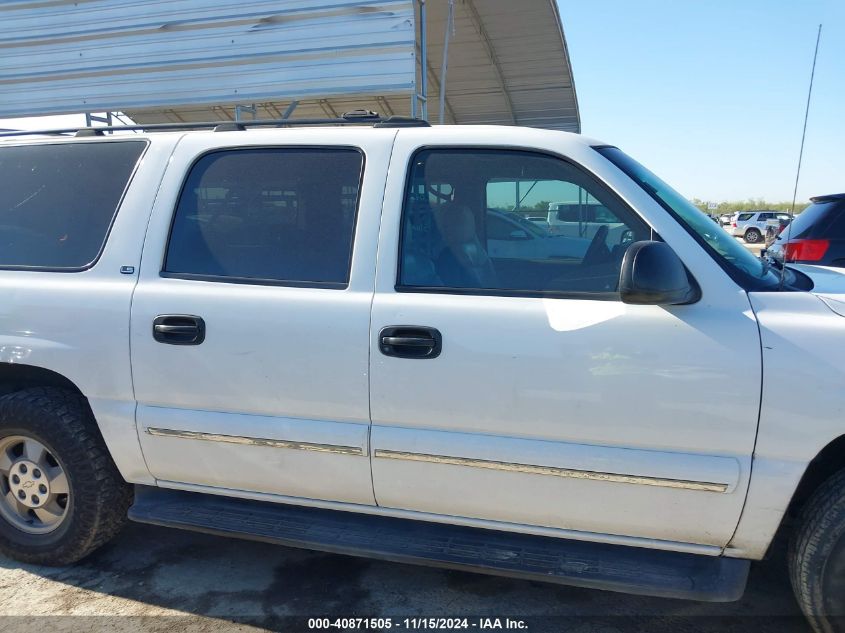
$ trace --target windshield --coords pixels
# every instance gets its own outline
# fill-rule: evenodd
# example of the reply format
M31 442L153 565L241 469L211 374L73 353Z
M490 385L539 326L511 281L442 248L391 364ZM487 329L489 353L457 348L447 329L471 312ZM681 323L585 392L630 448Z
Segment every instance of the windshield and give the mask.
M779 285L779 276L770 270L769 264L755 256L699 209L651 172L616 147L596 147L595 149L622 170L677 219L716 259L729 274L736 280L750 281L755 290Z

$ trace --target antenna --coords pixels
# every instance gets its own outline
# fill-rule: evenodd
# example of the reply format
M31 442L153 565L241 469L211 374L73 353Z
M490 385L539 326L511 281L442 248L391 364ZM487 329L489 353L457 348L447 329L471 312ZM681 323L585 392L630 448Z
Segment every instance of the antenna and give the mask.
M789 243L794 216L794 210L797 197L797 192L803 155L810 104L815 70L819 47L822 24L819 24L815 48L810 79L800 148L794 188L793 197L789 213L790 222L786 230L787 231L785 244ZM786 246L784 246L780 282L779 289L782 289L785 281L786 263Z

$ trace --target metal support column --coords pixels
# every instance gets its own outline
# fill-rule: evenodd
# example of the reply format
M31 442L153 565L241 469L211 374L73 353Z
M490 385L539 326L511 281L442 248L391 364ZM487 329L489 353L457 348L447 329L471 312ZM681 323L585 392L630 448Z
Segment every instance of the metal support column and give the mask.
M113 118L113 114L110 112L106 112L104 116L100 116L89 112L85 114L86 127L92 127L94 122L100 123L104 123L106 126L110 127L114 125ZM112 131L108 131L109 134L113 133Z
M454 0L449 0L449 4L447 20L444 39L443 55L439 83L439 124L445 124L446 86L447 79L448 61L449 43L454 30Z
M427 13L426 0L417 0L419 7L419 39L420 57L419 64L415 63L415 79L411 101L410 113L412 118L418 118L418 112L423 120L428 120L427 87L428 82L427 73L428 64L427 53ZM419 68L419 74L417 74L417 68Z
M255 103L248 106L240 104L235 105L235 121L240 121L243 119L242 114L245 112L252 114L252 119L255 120L257 116L257 109Z
M288 119L298 105L300 101L294 100L289 105L284 112L281 117L283 119Z

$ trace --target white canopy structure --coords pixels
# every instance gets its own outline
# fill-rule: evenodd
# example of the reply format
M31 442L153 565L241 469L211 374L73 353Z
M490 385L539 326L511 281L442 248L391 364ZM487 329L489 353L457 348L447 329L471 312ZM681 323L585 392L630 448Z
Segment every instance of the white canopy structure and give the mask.
M11 0L0 4L0 48L0 118L53 114L122 111L141 124L289 117L332 117L356 109L427 118L433 122L516 124L580 132L579 112L569 57L555 0L262 0L234 3L229 0L62 0Z

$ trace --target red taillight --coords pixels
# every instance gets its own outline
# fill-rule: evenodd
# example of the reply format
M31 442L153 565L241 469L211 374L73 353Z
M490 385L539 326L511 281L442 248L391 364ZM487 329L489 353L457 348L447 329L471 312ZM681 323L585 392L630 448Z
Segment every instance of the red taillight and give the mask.
M807 239L805 240L797 240L788 242L784 248L784 254L786 261L818 261L823 258L829 247L831 241L820 239Z
M733 227L731 228L735 228L737 227L737 223L736 222L732 222L731 226Z

